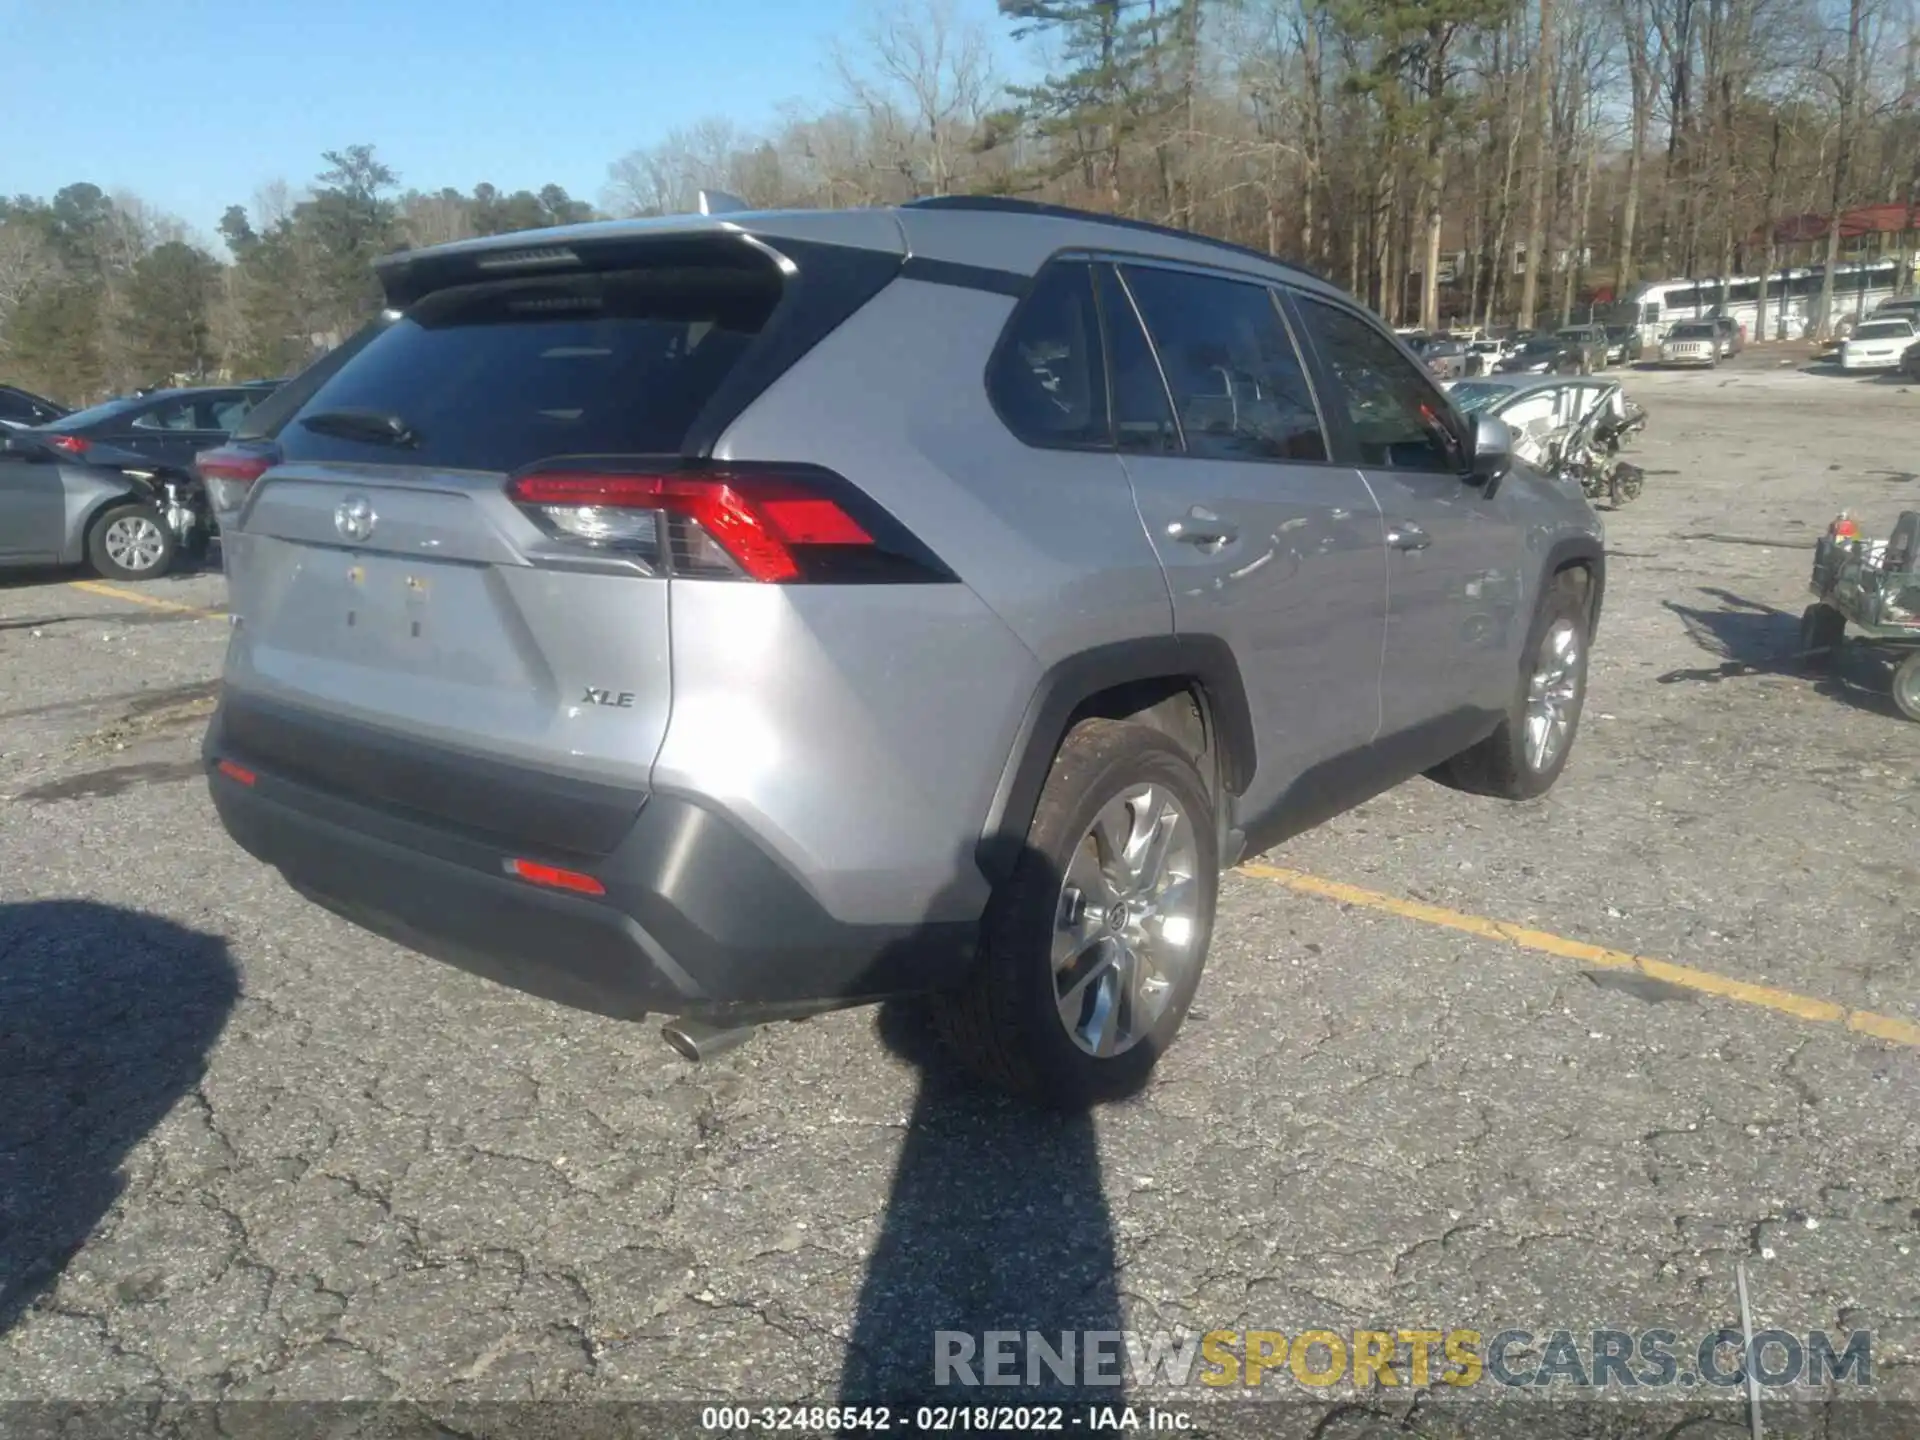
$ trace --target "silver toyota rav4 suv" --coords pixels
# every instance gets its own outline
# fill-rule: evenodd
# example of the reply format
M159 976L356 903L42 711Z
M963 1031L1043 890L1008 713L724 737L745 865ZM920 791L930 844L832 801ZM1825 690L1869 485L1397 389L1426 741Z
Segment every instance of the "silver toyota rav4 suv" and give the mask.
M853 212L717 213L490 237L388 257L384 319L290 386L232 445L202 458L221 516L234 625L219 709L204 743L212 795L229 834L314 901L400 944L527 991L617 1017L673 1016L667 1038L697 1058L761 1024L898 995L928 996L946 1038L982 1077L1045 1103L1084 1103L1136 1087L1173 1038L1201 979L1220 870L1423 772L1512 800L1552 786L1573 744L1605 575L1601 527L1578 493L1515 462L1499 422L1470 424L1380 321L1310 272L1182 232L1016 201L955 198Z

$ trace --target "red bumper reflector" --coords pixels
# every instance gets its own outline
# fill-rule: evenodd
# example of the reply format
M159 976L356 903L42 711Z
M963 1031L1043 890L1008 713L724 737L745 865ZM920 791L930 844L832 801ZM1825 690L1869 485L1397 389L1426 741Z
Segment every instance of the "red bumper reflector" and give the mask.
M602 896L606 893L604 885L591 875L559 868L524 859L515 858L506 862L509 872L536 885L593 896Z
M254 772L229 760L223 759L218 761L216 767L220 773L242 785L249 786L255 785L257 777Z

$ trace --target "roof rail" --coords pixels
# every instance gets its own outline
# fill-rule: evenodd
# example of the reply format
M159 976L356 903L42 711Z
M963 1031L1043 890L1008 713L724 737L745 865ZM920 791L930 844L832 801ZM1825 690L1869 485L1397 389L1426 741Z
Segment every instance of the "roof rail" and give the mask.
M1102 224L1210 246L1304 275L1324 284L1333 283L1309 267L1285 260L1253 248L1202 234L1152 222L1008 196L978 195L945 195L919 198L905 203L902 208L919 209L994 212L1027 215Z

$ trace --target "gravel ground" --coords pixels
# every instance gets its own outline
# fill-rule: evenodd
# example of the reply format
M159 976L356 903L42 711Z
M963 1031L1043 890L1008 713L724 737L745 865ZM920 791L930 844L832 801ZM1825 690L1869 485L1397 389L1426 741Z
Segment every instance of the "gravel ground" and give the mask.
M1757 1328L1871 1330L1880 1392L1920 1392L1920 1050L1749 1004L1677 990L1242 874L1226 879L1210 968L1187 1031L1143 1097L1084 1118L1040 1118L971 1091L949 1071L910 1010L858 1012L775 1029L703 1068L674 1059L654 1031L560 1009L415 958L306 905L218 831L194 759L225 637L217 574L142 586L146 604L45 579L0 588L0 1398L512 1401L875 1397L924 1385L938 1329L1664 1329L1690 1337L1735 1322L1734 1262L1747 1261ZM1639 446L1647 493L1608 521L1612 573L1578 753L1549 799L1513 808L1416 781L1266 858L1274 865L1920 1022L1920 732L1892 711L1883 668L1850 659L1836 680L1804 676L1791 661L1813 538L1843 505L1879 534L1920 498L1920 389L1802 373L1753 353L1717 373L1632 377L1653 418ZM1416 1407L1407 1388L1379 1392L1319 1434L1487 1433L1497 1406ZM1770 1434L1864 1415L1840 1403L1770 1420ZM1533 1405L1520 1433L1559 1434L1571 1411ZM1920 1410L1878 1412L1886 1435L1920 1432Z

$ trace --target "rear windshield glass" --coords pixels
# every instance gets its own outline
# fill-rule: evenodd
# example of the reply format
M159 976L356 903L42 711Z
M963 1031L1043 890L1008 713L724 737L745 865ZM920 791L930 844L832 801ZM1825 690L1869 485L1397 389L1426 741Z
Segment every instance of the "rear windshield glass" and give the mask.
M148 403L144 398L135 397L111 400L61 417L58 422L61 427L69 429L83 428L137 409Z
M1511 387L1479 384L1464 382L1452 386L1449 393L1460 409L1469 414L1474 414L1515 393Z
M315 392L277 436L286 459L404 463L455 469L511 471L541 459L572 455L669 454L680 450L693 420L727 377L780 300L779 274L755 261L755 268L714 265L652 268L464 286L431 294L378 335ZM329 424L320 417L360 411L395 421L408 440L397 445L362 426Z

